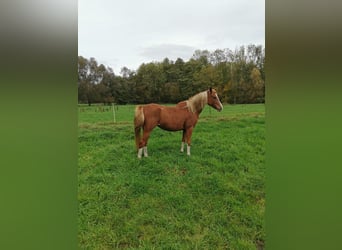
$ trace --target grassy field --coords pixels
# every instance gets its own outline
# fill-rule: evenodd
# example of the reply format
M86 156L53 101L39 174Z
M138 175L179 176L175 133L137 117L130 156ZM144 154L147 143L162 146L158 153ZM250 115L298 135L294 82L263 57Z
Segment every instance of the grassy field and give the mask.
M152 132L149 142L149 157L138 160L136 156L132 121L135 106L116 106L116 123L113 122L112 107L94 106L79 106L79 167L78 174L79 186L78 190L79 209L78 226L79 248L85 249L263 249L265 240L264 216L265 208L265 107L261 104L253 105L225 105L223 111L219 112L205 108L193 133L192 140L191 157L180 152L181 132L168 132L157 128Z

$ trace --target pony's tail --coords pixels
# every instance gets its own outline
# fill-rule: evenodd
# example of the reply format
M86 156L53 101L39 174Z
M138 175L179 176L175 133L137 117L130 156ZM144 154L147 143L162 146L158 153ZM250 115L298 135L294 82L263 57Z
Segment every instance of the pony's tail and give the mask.
M135 111L134 122L135 138L136 148L139 149L139 143L141 139L141 131L143 127L145 118L144 119L143 106L136 106Z

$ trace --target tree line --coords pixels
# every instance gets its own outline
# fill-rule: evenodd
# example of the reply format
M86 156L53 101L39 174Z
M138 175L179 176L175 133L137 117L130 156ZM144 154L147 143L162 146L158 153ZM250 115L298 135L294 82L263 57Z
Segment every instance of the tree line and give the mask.
M229 49L218 49L214 51L202 50L196 50L191 58L187 62L180 58L174 61L167 58L159 62L142 63L137 70L132 70L125 67L121 68L120 75L114 73L113 69L102 64L98 64L95 58L88 59L81 56L78 57L78 102L90 105L93 103L103 103L108 104L113 103L122 104L133 103L176 103L210 87L216 88L219 94L221 101L227 103L263 103L265 100L265 73L264 69L265 57L265 49L260 45L251 45L245 46L241 46L233 51Z

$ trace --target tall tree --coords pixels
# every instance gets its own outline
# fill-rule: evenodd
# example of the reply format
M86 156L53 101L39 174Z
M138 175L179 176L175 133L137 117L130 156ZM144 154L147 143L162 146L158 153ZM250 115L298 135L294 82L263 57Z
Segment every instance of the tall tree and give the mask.
M240 46L234 50L228 49L218 49L213 51L203 50L196 50L190 60L186 61L178 57L175 62L166 58L160 62L142 63L136 71L123 67L120 72L121 75L116 76L112 69L101 64L99 66L95 58L87 59L79 55L78 66L78 84L79 92L78 94L79 102L88 103L99 102L108 103L113 101L121 104L128 103L169 102L176 102L186 99L194 94L211 86L217 88L222 101L232 103L241 103L264 102L265 88L265 73L264 69L265 57L265 49L260 45L255 45L251 44L247 46Z

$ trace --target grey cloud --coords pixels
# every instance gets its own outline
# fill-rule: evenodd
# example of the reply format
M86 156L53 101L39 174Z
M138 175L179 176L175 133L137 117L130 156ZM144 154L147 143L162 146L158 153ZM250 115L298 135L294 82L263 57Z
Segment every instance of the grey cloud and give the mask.
M179 57L183 59L189 59L193 54L196 49L195 47L190 46L186 45L170 44L161 44L157 45L143 48L143 50L140 55L149 60L161 60L167 57L168 58L174 60L178 58Z
M97 0L99 1L81 0L78 7L78 41L79 55L87 57L93 56L99 61L109 62L116 72L119 72L121 67L126 66L131 69L135 69L142 63L152 61L160 61L167 57L171 60L175 60L179 57L185 60L189 59L197 48L201 50L207 49L211 50L227 48L233 49L237 46L251 44L264 44L265 26L265 2L261 0L252 1L248 0L213 0L209 1L187 0L175 0L171 1L161 0L154 0L138 1L134 0L120 1Z

